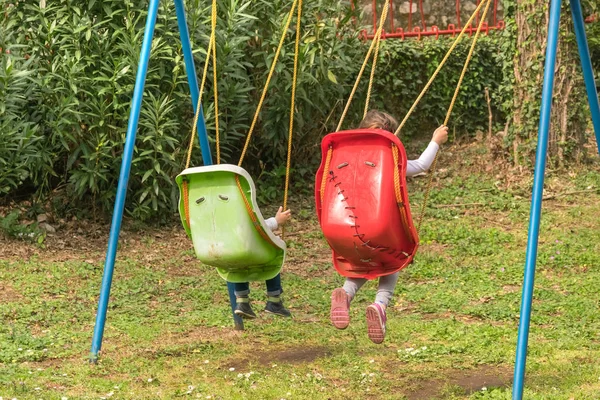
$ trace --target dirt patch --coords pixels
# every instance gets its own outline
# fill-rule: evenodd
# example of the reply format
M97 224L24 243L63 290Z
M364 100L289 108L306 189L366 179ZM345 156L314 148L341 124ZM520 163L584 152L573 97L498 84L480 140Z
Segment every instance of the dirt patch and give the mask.
M5 283L0 282L0 303L4 303L21 301L24 297L9 285Z
M246 353L246 357L241 359L238 358L229 360L222 365L223 368L235 368L235 370L244 371L248 369L251 364L257 364L263 367L271 367L275 364L301 364L310 363L318 359L331 356L332 350L322 346L310 347L301 346L303 347L286 348L271 350L270 351L258 350Z
M468 371L460 370L451 370L440 373L441 378L432 379L420 383L418 388L406 394L407 400L426 400L441 399L447 389L458 388L462 395L468 395L485 389L508 387L511 383L512 373L507 369L484 365Z

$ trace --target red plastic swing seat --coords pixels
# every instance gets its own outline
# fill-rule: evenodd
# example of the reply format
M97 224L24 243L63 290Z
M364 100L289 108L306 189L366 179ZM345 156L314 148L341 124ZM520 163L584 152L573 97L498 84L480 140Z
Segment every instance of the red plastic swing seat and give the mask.
M406 186L406 171L407 161L404 147L398 138L390 132L370 129L358 129L327 134L322 141L322 161L316 176L315 195L318 217L323 233L333 252L333 264L341 276L372 279L397 272L411 263L418 247L418 235L412 221Z

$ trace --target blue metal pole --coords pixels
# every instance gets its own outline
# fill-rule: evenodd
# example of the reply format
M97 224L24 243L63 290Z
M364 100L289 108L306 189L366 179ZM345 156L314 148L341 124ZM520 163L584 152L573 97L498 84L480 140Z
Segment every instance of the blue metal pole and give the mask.
M194 111L196 113L196 107L198 102L199 92L198 84L188 28L183 0L174 0L183 53L186 70ZM204 165L212 165L212 158L204 117L201 111L198 123L198 134ZM236 302L234 290L234 284L228 282L227 285L235 328L238 330L244 330L243 319L234 313Z
M591 113L599 154L600 152L600 106L592 66L586 34L584 20L582 13L580 0L571 0L570 4L573 18L574 26L580 57Z
M137 128L144 89L153 36L157 15L159 0L150 0L149 4L144 36L141 50L127 131L113 215L105 263L103 276L90 357L90 362L96 362L101 348L114 267L128 184Z
M551 2L543 86L536 159L531 207L525 268L517 347L512 396L513 400L522 400L530 321L532 298L533 294L538 245L540 221L549 132L554 80L559 27L561 10L561 0L552 0Z
M235 314L236 302L236 298L234 290L235 288L235 284L230 282L227 282L227 288L228 290L230 303L234 321L234 326L236 330L244 330L244 326L243 319L239 316Z
M198 104L199 90L191 44L186 18L185 10L183 0L174 0L175 7L182 46L182 48L189 87L192 99L194 114ZM201 110L197 127L197 131L203 159L205 165L213 165L212 157L204 118L202 110L202 105L200 105Z

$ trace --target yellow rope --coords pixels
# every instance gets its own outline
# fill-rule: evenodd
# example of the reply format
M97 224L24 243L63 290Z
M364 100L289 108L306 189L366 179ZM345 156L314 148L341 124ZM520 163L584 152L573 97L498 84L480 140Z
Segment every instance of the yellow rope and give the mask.
M285 182L283 206L284 211L287 210L287 206L290 174L293 132L295 109L295 101L297 82L298 69L299 51L299 47L301 36L302 0L299 0L297 13L296 34L294 60L294 64L291 99L288 141Z
M376 37L380 37L384 22L387 16L388 11L389 7L389 3L386 1L379 23L379 26L375 36L369 48L358 75L350 95L347 101L343 112L339 122L336 128L336 131L340 131L342 125L350 106L352 100L354 96L360 82L363 73L374 49L376 45Z
M297 5L298 0L294 0L284 28L273 61L264 87L251 125L249 130L243 150L237 166L241 166L248 148L252 134L258 119L259 114L261 109L273 74L288 30L295 10Z
M196 108L196 112L194 118L188 150L186 164L186 169L189 168L193 147L197 125L201 109L202 100L208 69L210 59L212 50L216 43L215 36L215 31L214 27L213 27L209 41L205 63L199 93L198 100ZM216 17L216 8L213 8L214 19ZM214 3L212 7L216 7ZM187 73L193 73L191 71Z
M331 146L330 146L327 152L326 159L323 171L321 184L320 191L320 195L321 203L323 202L324 196L327 180L329 173L330 164L332 156L333 150Z
M467 71L468 67L473 55L475 47L477 43L482 27L487 15L489 8L491 4L491 0L488 0L477 30L472 42L466 61L464 65L457 85L450 105L447 111L446 117L444 123L444 127L448 124L451 114L459 93L463 81Z
M373 61L372 66L368 88L363 117L366 117L367 113L369 109L371 95L374 79L378 57L380 45L383 26L384 20L380 21L380 25L377 31L375 41L376 39L375 52L373 56ZM392 0L386 0L383 12L387 18L388 9L389 7L389 2Z
M477 43L479 35L488 12L491 0L487 0L487 3L484 1L479 5L486 3L486 6L478 26L477 31L474 37L457 85L450 105L448 109L444 123L444 126L448 124L451 113L459 93L465 75L474 52L475 47ZM433 178L438 158L439 151L435 156L429 172L429 178L420 212L419 215L417 225L417 231L419 234L426 210L426 208L433 181Z
M236 174L235 178L237 186L241 194L245 207L250 218L255 228L264 239L271 244L276 247L276 246L262 227L255 214L251 204L248 200L245 192L241 184L240 180L239 175Z
M402 226L405 233L408 239L413 243L415 242L415 238L413 237L412 233L408 224L408 219L406 211L403 203L401 191L400 177L399 164L399 154L398 149L396 145L392 143L392 152L394 163L394 186L397 203L402 221Z
M395 135L398 136L401 130L404 126L410 116L431 85L446 62L458 44L460 40L469 27L472 22L478 14L480 10L487 1L482 1L478 6L464 26L460 33L451 46L444 58L440 63L432 76L418 97L413 104L400 124L396 130Z
M218 93L217 67L216 48L216 34L217 12L217 1L213 0L212 4L211 21L212 53L213 77L214 106L215 110L216 150L216 156L217 164L220 164L220 145L219 122Z

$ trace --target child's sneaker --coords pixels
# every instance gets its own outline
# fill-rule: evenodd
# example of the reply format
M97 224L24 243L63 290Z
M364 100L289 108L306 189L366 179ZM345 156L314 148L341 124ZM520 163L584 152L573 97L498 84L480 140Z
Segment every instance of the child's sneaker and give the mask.
M268 300L265 307L265 312L285 317L290 317L291 315L290 310L286 309L281 300L282 299L278 299L278 301L274 301Z
M349 312L350 301L348 296L346 292L343 288L338 288L333 291L331 296L331 300L330 319L333 325L338 329L344 329L348 327L350 321Z
M250 304L248 298L238 298L237 300L236 307L234 313L239 316L246 319L252 319L256 318L256 315L252 309Z
M383 306L377 303L374 303L367 307L366 312L367 326L368 332L368 336L373 343L379 344L383 342L385 337L386 327L386 314L385 310Z

